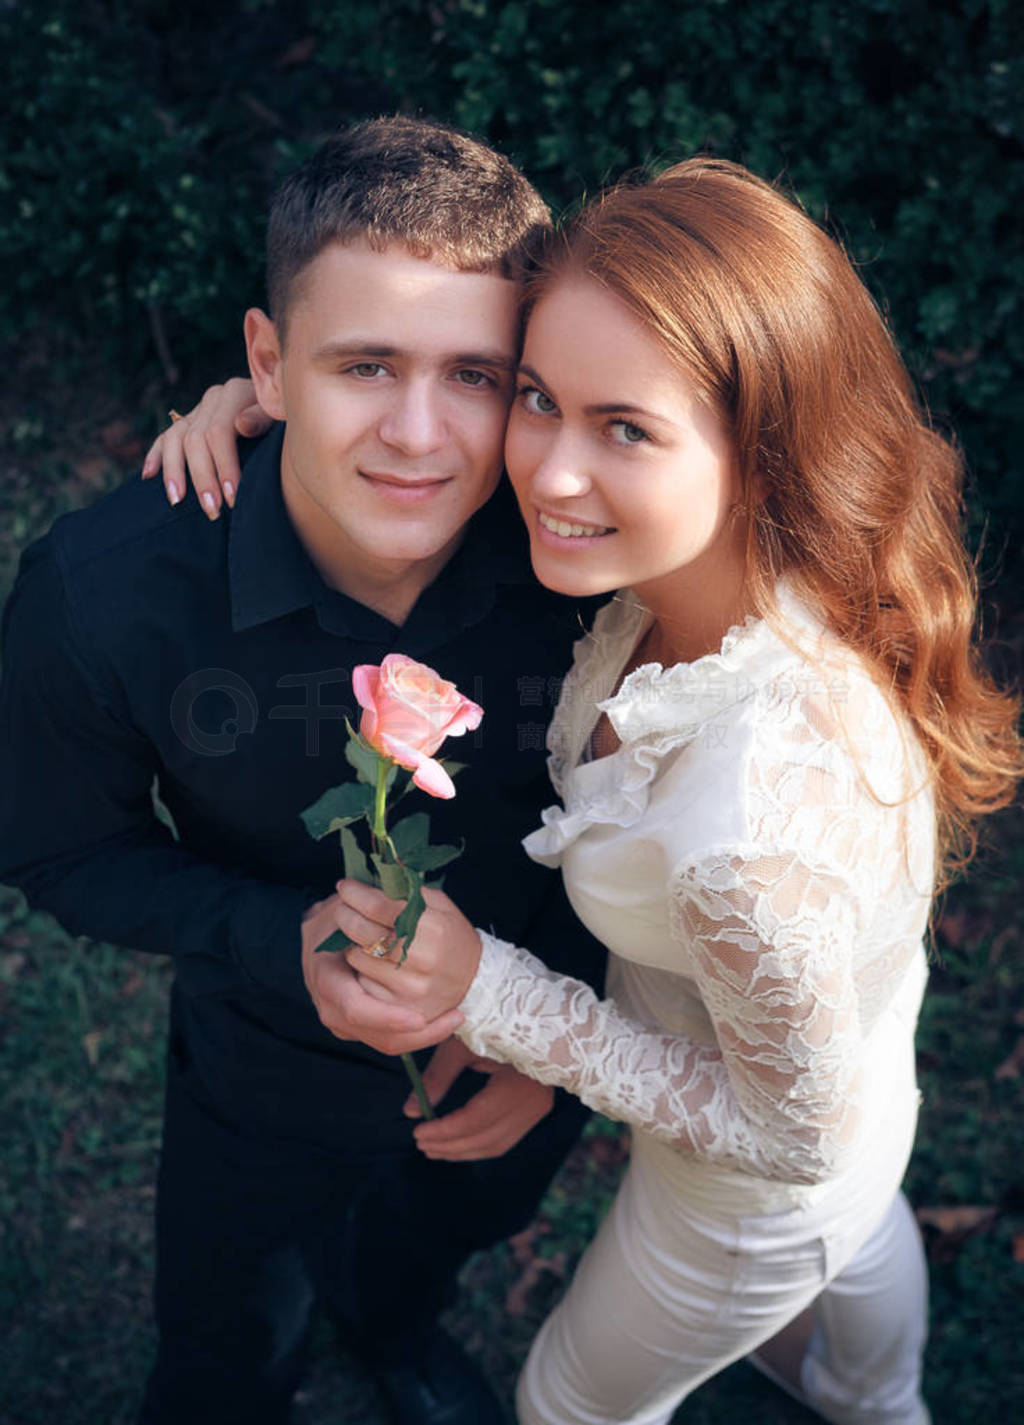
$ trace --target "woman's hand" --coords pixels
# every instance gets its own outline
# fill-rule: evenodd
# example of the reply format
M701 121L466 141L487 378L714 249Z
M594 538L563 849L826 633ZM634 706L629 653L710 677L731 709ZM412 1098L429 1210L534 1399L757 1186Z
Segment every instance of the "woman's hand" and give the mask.
M465 996L476 973L482 948L478 933L453 902L440 890L424 889L426 907L404 963L398 965L399 951L378 957L369 948L387 946L393 938L394 922L403 909L403 902L390 899L379 890L351 880L338 882L339 905L336 914L337 925L356 943L345 952L345 958L362 982L368 982L391 998L420 1011L428 1021L456 1007Z
M240 478L237 444L238 436L253 437L263 434L273 422L256 401L253 383L246 378L232 378L224 384L210 387L193 410L178 418L160 435L149 449L142 467L142 478L151 478L162 468L165 491L171 504L177 504L184 496L190 476L206 515L212 520L219 516L223 500L233 505Z
M417 1009L396 1001L384 1003L377 986L360 980L340 953L316 949L337 927L337 912L340 902L336 895L309 907L302 920L302 968L306 986L320 1020L330 1032L341 1039L360 1041L385 1054L396 1055L428 1047L448 1039L463 1017L455 1011L428 1022Z

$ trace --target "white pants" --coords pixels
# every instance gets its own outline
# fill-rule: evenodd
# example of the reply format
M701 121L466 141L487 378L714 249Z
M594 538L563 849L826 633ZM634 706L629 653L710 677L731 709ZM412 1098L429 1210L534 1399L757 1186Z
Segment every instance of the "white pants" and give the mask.
M802 1387L812 1406L835 1425L913 1425L924 1417L919 1393L921 1356L926 1334L926 1273L919 1234L909 1207L898 1190L913 1133L913 1117L880 1147L875 1162L817 1189L779 1189L768 1209L742 1177L693 1164L637 1134L630 1169L601 1229L582 1259L569 1291L538 1333L519 1383L517 1403L520 1425L666 1425L679 1403L704 1381L773 1336L812 1302L817 1326L804 1367Z

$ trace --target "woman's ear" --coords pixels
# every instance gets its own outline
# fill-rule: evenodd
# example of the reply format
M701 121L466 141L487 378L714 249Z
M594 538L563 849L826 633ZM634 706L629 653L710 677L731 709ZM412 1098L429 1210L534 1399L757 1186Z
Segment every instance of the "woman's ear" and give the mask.
M259 403L267 413L276 420L282 421L286 419L282 387L282 350L276 325L266 313L253 307L245 313L244 329L250 373Z

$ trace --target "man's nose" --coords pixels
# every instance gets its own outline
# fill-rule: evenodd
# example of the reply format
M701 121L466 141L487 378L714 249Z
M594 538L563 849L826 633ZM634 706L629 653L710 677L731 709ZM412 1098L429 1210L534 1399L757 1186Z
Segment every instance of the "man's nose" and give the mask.
M416 381L405 383L396 390L394 397L379 425L379 434L384 443L409 455L426 455L439 448L444 441L446 429L442 397L432 383Z

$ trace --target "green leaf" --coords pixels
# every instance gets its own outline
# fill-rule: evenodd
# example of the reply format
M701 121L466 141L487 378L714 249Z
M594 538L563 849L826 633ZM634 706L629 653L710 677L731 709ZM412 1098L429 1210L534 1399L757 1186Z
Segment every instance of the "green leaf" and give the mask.
M379 764L390 760L369 745L346 719L346 726L350 736L344 751L346 759L355 770L359 781L375 789L377 778L377 771ZM390 790L398 771L398 764L392 763L388 775L386 785Z
M404 819L396 824L389 834L399 859L407 862L410 853L428 845L430 825L429 816L426 812L419 812Z
M404 865L387 861L381 856L374 854L371 858L376 869L380 886L386 895L394 899L405 900L419 884L415 874Z
M364 853L350 828L346 826L341 828L340 834L345 876L367 885L374 885L375 881Z
M315 947L316 953L327 952L337 952L345 949L355 943L339 929L335 929L322 943Z
M318 840L329 833L349 824L368 812L373 800L373 790L356 782L349 782L328 790L313 804L300 814L310 836Z
M422 873L436 870L457 858L464 849L464 842L457 846L445 845L429 845L410 851L404 859L407 865Z
M420 918L426 907L419 878L417 878L411 890L405 907L396 920L394 928L398 943L402 943L402 954L398 963L402 965L407 957L409 946L414 936Z

